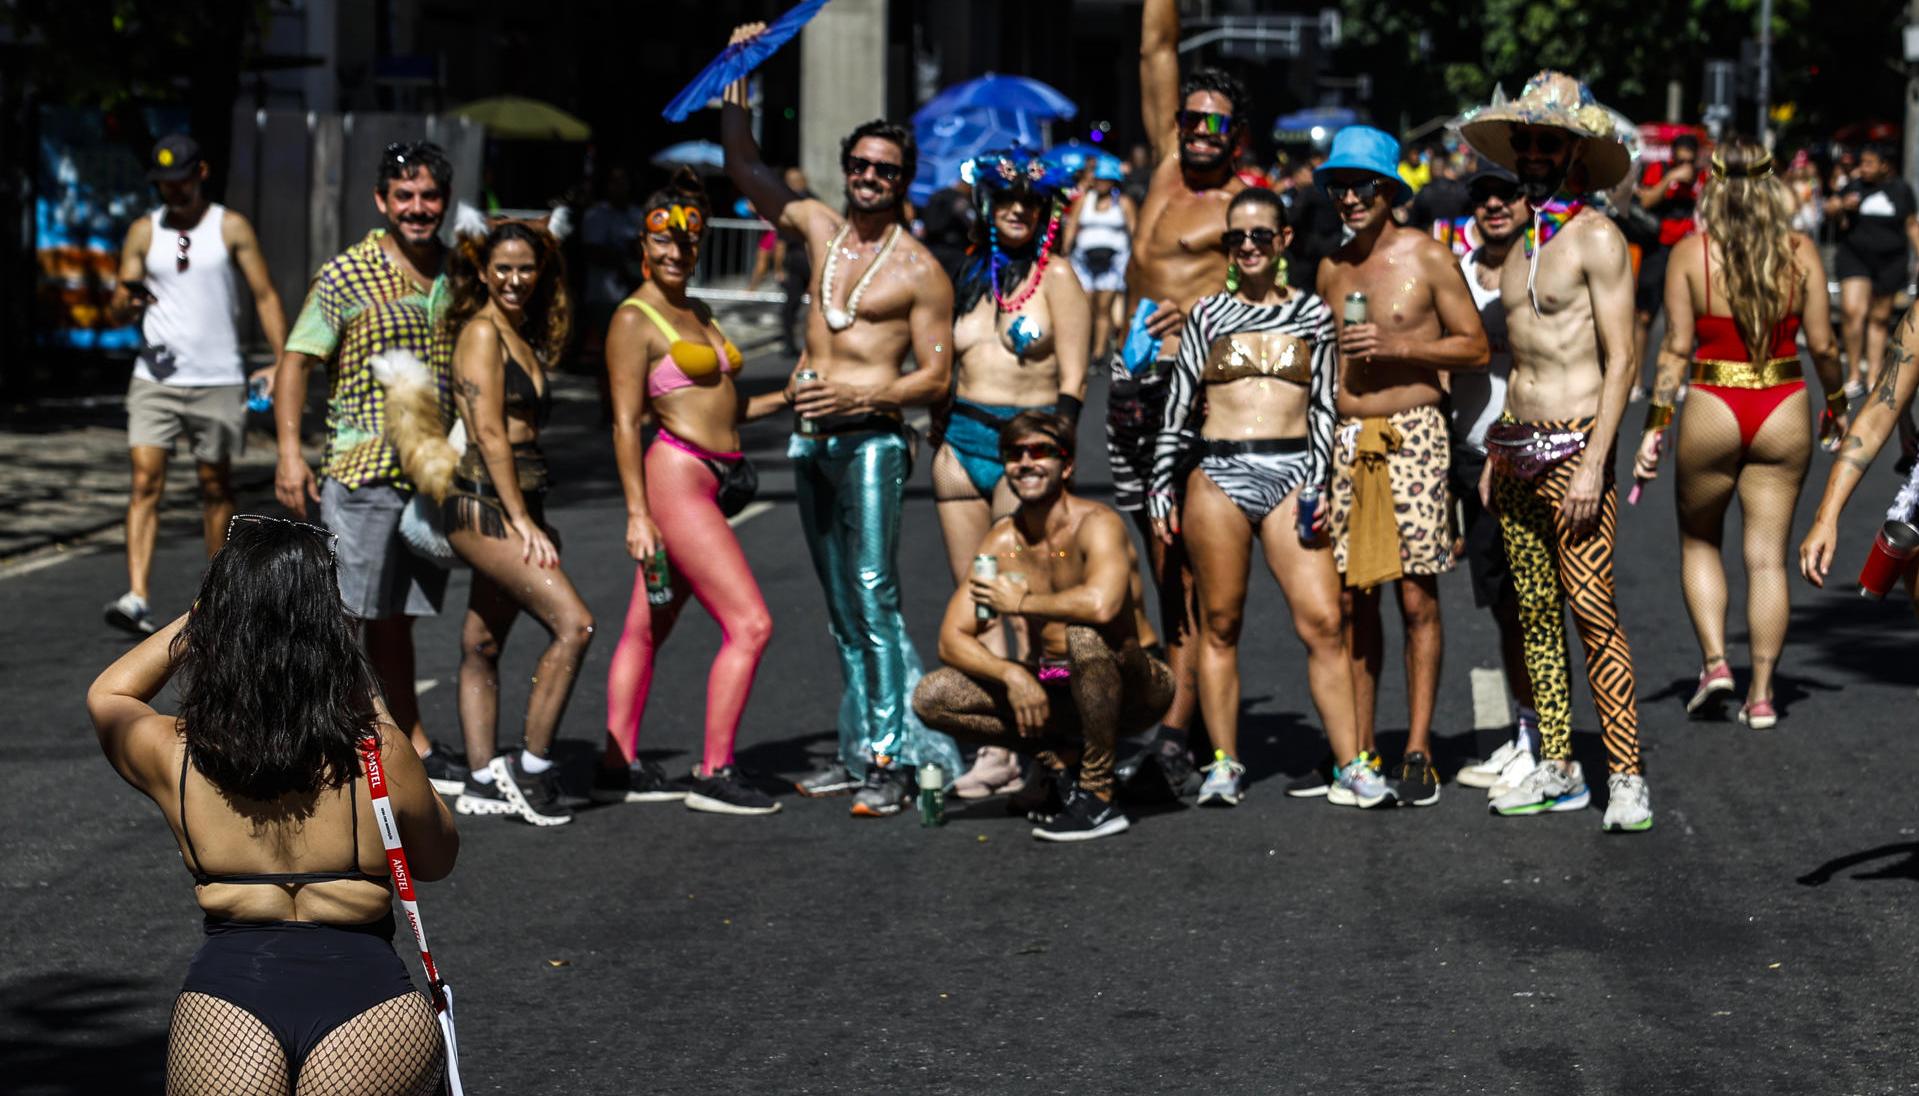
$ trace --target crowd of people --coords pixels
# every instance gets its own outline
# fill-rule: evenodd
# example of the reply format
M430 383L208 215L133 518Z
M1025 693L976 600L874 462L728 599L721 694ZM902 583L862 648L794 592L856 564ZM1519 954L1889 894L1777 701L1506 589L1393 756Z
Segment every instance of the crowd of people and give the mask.
M754 498L741 424L789 412L797 507L842 673L835 757L797 785L804 797L848 796L854 817L898 815L921 784L1015 803L1045 842L1085 842L1127 830L1126 788L1235 807L1249 792L1238 741L1240 637L1255 546L1288 602L1326 742L1325 762L1285 789L1338 807L1429 806L1441 797L1432 726L1445 640L1437 580L1464 559L1476 609L1492 612L1516 715L1512 739L1455 775L1506 818L1578 811L1593 795L1572 749L1567 609L1581 644L1606 758L1605 832L1652 828L1632 658L1612 579L1620 488L1614 470L1651 303L1667 316L1632 468L1635 496L1673 450L1683 585L1702 661L1688 713L1711 717L1740 688L1726 645L1723 522L1735 497L1743 514L1750 666L1736 718L1756 730L1779 722L1772 692L1788 624L1791 517L1816 444L1801 343L1825 393L1820 437L1839 454L1799 565L1814 585L1827 578L1838 515L1913 398L1919 331L1908 317L1853 418L1862 353L1847 314L1843 359L1803 193L1764 145L1733 137L1638 173L1624 132L1582 82L1550 70L1456 123L1474 166L1425 178L1391 134L1349 125L1275 191L1237 170L1256 104L1242 82L1219 70L1179 71L1177 4L1147 0L1142 22L1142 109L1152 145L1141 192L1107 166L1078 179L1019 149L988 153L966 165L965 247L943 255L902 224L917 153L910 128L874 120L841 141L846 203L836 210L759 157L743 81L726 89L721 116L727 175L809 270L800 357L782 389L746 398L741 351L690 287L713 206L690 172L633 204L643 282L596 277L578 314L600 326L634 584L612 660L594 800L763 816L781 808L733 759L741 720L774 627L751 564L727 520ZM182 1092L220 1090L219 1055L317 1092L350 1059L415 1092L433 1070L431 1020L377 939L394 931L355 750L379 750L415 875L432 880L453 867L453 814L572 822L550 753L596 626L545 510L551 375L576 316L548 224L499 218L442 236L453 169L433 144L395 144L382 157L373 199L385 223L321 267L289 328L244 218L206 201L198 149L168 137L151 165L164 205L130 232L116 309L142 318L147 342L128 402L136 488L128 522L131 587L108 618L149 637L100 676L88 698L107 756L173 825L210 923L176 1014L168 1068ZM245 274L275 352L276 496L296 520L233 514L223 472L245 383L230 335L228 264ZM147 608L152 481L180 433L202 463L210 565L192 610L161 627ZM637 755L658 653L690 598L719 622L698 763L676 775ZM897 558L916 407L933 408L931 482L954 585L929 673L906 632ZM1849 303L1860 280L1869 319L1896 287L1888 238L1914 232L1911 197L1869 150L1847 188L1820 208L1848 222L1836 270ZM458 751L427 739L414 692L413 620L443 608L451 557L473 572L460 642ZM546 633L516 744L500 749L499 659L522 613ZM1112 505L1076 493L1080 421L1093 371L1105 374ZM1408 741L1385 759L1377 732L1388 591L1404 634ZM336 961L324 994L260 997L259 973L290 956ZM1626 230L1602 197L1624 186L1659 217L1661 242L1635 269ZM327 374L325 454L317 474L300 451L308 375L320 364ZM177 720L149 703L176 672L184 690Z

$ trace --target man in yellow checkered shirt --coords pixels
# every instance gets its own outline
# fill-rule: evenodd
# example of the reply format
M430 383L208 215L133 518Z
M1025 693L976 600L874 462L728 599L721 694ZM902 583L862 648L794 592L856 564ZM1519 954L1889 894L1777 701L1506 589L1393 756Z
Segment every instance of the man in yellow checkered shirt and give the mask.
M304 518L309 501L318 502L321 521L337 535L336 556L342 598L348 613L363 622L365 644L395 722L408 730L438 790L456 795L468 774L458 751L433 745L421 725L414 685L413 617L437 614L444 597L448 573L412 553L398 534L400 518L414 491L385 436L385 392L367 365L373 355L389 349L407 349L424 362L440 381L443 417L453 419L446 386L453 342L441 322L448 297L439 232L452 182L451 165L437 145L393 144L383 154L376 183L375 202L387 223L319 268L276 371L275 402L279 457L275 491L281 503ZM310 370L317 363L328 368L326 457L317 480L301 452L299 428Z

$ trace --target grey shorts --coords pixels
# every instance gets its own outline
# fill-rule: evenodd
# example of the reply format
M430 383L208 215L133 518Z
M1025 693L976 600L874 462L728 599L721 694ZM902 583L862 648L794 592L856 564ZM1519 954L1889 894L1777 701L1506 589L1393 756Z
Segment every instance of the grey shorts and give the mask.
M330 478L321 484L320 519L337 537L335 549L341 595L347 614L361 620L376 620L402 616L428 616L438 614L444 599L449 573L414 555L399 534L400 517L413 495L388 485L370 485L352 491Z
M194 459L205 464L224 464L243 451L246 419L246 389L244 384L197 387L168 385L133 377L126 398L129 448L154 447L173 452L176 439L185 433Z

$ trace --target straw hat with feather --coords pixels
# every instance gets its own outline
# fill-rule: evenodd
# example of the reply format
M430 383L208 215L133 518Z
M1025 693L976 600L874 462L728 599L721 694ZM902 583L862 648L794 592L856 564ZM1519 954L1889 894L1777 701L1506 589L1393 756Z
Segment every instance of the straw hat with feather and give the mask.
M1576 163L1584 164L1587 188L1594 191L1608 189L1631 173L1632 154L1611 110L1597 102L1586 85L1571 76L1551 70L1542 70L1529 80L1516 100L1502 101L1497 95L1494 102L1463 114L1456 125L1457 131L1480 155L1511 170L1516 170L1516 155L1510 144L1510 131L1515 124L1560 128L1584 142Z

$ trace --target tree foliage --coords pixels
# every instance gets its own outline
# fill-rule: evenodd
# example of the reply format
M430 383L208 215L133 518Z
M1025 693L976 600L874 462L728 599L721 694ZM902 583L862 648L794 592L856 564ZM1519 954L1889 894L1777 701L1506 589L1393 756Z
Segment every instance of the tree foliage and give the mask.
M1599 99L1640 121L1664 118L1668 81L1682 84L1682 121L1700 118L1705 63L1712 59L1739 60L1742 42L1757 37L1758 0L1394 0L1344 0L1345 25L1352 46L1343 59L1349 67L1374 73L1376 114L1389 126L1402 120L1412 125L1487 101L1496 83L1515 95L1528 76L1542 68L1556 68L1586 79ZM1773 102L1796 102L1798 123L1809 132L1869 116L1894 117L1900 111L1904 80L1897 25L1903 22L1904 0L1849 0L1843 20L1822 14L1813 0L1774 0ZM1737 123L1749 129L1751 120L1742 112Z

